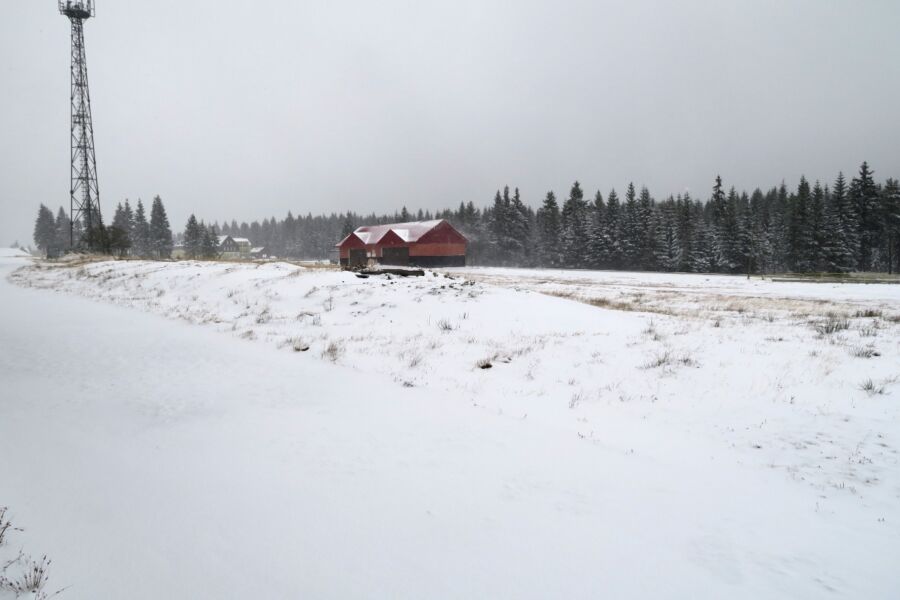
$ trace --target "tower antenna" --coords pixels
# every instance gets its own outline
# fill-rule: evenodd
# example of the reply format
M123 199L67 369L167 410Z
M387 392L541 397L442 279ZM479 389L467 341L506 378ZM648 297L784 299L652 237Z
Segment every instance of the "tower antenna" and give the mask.
M71 89L70 128L70 244L75 247L75 222L82 218L85 230L85 242L90 251L99 245L98 234L102 224L94 144L94 139L83 27L85 20L95 16L95 0L58 0L59 11L71 21Z

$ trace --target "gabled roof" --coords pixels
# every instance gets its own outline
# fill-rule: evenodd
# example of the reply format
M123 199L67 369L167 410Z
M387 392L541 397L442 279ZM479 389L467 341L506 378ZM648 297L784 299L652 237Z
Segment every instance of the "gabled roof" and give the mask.
M230 239L234 242L238 244L246 244L250 245L251 243L249 239L245 238L237 237L233 237L229 235L218 235L217 238L218 245L222 245L226 240Z
M335 245L340 246L352 236L356 236L366 245L370 245L377 244L387 233L392 231L403 241L409 243L417 242L423 236L445 221L440 219L438 220L422 221L358 227L354 232Z

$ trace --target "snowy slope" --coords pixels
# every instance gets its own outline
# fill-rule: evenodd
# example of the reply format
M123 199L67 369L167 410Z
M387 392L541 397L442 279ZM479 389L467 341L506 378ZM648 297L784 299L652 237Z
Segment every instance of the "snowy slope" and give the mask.
M30 266L10 276L20 286L60 290L66 295L0 284L1 379L0 417L1 505L9 504L24 527L22 543L53 556L53 583L74 586L62 597L425 597L448 598L644 597L891 598L900 584L893 560L900 548L900 403L900 327L894 320L897 303L888 298L833 297L822 286L803 286L802 301L847 311L849 329L823 335L814 328L828 320L824 313L794 314L782 302L800 298L777 292L769 309L720 310L695 301L690 315L609 310L546 295L431 275L417 279L357 278L350 274L278 264L105 262L66 267ZM879 304L880 316L855 316L856 305ZM858 388L868 378L885 390L872 396ZM879 355L861 359L850 352L871 345ZM201 325L167 321L133 308Z

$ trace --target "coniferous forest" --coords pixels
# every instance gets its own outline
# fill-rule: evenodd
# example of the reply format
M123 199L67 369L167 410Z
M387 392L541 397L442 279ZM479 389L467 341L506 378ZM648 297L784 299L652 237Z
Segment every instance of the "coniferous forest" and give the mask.
M707 199L694 198L686 193L659 200L645 187L638 189L631 183L622 191L596 192L589 197L576 181L563 198L549 191L536 210L522 200L518 189L497 191L491 204L480 209L472 202L462 203L455 209L409 212L406 207L391 215L340 213L264 219L250 223L225 222L206 225L192 215L183 234L177 234L177 241L191 247L190 256L209 256L212 236L220 234L246 237L256 246L266 246L268 255L301 259L331 258L336 243L359 225L445 218L469 238L468 264L479 265L733 273L896 271L900 268L900 184L895 178L879 183L866 162L848 182L840 173L832 183L810 182L803 177L795 190L782 185L749 193L729 188L717 176ZM169 221L155 227L133 214L128 203L119 207L109 237L111 251L140 256L169 257L172 241L166 242ZM35 228L35 242L42 247L37 231L53 217L44 207ZM65 215L63 211L56 217L56 233Z

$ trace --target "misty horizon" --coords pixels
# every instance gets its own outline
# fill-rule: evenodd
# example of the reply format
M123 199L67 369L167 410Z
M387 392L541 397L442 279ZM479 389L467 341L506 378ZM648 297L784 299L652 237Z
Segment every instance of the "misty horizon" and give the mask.
M519 186L524 202L536 208L549 189L562 197L575 179L589 192L647 186L656 199L685 192L706 200L716 175L741 192L784 183L794 189L802 175L829 185L840 170L849 178L867 160L881 180L900 175L898 61L900 42L892 33L900 8L888 2L833 6L804 2L783 5L638 2L625 7L570 2L562 10L547 3L464 3L453 7L296 4L269 0L257 4L249 15L226 2L213 14L204 6L163 1L138 16L130 6L101 3L85 30L94 114L101 206L107 220L118 202L162 196L177 230L192 212L208 221L250 221L287 214L379 213L453 208L463 201L486 207L503 185ZM52 3L13 5L0 28L10 93L4 97L2 154L11 177L0 198L6 217L0 225L0 244L29 243L37 204L68 207L68 24Z

